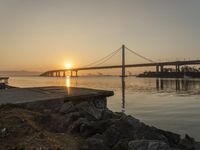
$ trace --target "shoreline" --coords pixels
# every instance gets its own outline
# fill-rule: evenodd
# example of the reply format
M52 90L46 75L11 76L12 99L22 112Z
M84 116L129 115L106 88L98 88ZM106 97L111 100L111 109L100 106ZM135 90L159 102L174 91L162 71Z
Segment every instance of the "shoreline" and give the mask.
M9 104L0 105L0 126L1 134L0 132L1 141L0 143L3 149L40 149L38 148L47 149L56 149L65 150L68 146L73 150L150 150L199 150L199 143L187 135L182 139L178 134L156 128L156 127L146 125L133 117L120 112L113 112L109 109L101 110L96 110L90 103L82 103L75 105L69 102L56 111L55 110L41 109L31 109L21 105ZM98 116L97 113L102 115ZM90 113L95 111L95 113Z
M199 79L200 77L200 72L147 72L140 74L136 76L136 77L153 78L179 78L194 79L192 78L196 79Z
M48 100L45 104L40 101L36 101L31 103L5 104L0 106L0 113L1 145L7 148L14 145L18 148L22 147L26 149L42 147L45 149L55 149L55 145L59 149L65 149L70 146L74 150L78 149L85 150L111 150L155 150L159 149L170 150L191 150L198 149L198 145L193 138L187 135L182 139L180 135L178 134L163 130L145 124L139 120L129 115L119 112L113 112L106 107L105 99L103 97L111 96L112 93L103 96L98 94L91 97L86 97L82 100L82 96L76 96L64 101L60 102L56 100L53 106ZM54 142L48 140L51 138ZM79 100L78 103L75 99Z

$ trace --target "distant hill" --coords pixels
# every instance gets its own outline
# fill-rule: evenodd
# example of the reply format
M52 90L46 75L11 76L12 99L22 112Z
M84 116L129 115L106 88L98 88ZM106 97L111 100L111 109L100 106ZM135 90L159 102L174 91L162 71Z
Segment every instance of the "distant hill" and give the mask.
M0 71L0 76L36 76L41 74L41 72L26 71L22 70L23 71Z

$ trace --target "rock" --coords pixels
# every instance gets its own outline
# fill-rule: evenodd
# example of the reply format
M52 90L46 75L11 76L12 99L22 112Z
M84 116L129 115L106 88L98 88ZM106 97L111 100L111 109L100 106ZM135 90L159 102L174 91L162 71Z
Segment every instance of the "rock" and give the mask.
M113 147L115 145L121 140L125 139L140 140L144 139L149 140L153 140L162 141L168 144L173 147L173 146L177 145L180 139L180 136L176 134L158 129L157 128L148 126L136 119L130 116L123 116L122 118L117 121L106 130L103 134L105 138L105 143L109 145L109 147Z
M141 122L137 119L136 119L133 117L129 115L130 116L125 116L124 118L125 122L126 120L128 124L130 125L135 129L139 129L137 128L141 127L142 123L139 123Z
M68 126L70 126L73 122L82 117L84 117L84 115L80 112L70 112L72 113L65 114L64 117L63 122L63 126L64 128L68 128Z
M112 149L113 150L128 150L128 147L129 139L122 139L124 140L120 140Z
M123 117L125 118L120 119L117 121L106 130L103 134L103 135L105 138L105 143L110 147L112 147L117 144L119 140L126 139L126 138L133 139L134 137L134 132L135 132L133 124L131 124L129 119L131 118L127 117L129 118L125 117ZM134 126L136 127L139 125Z
M179 144L179 147L187 150L195 150L195 146L196 146L195 140L186 134L184 138L184 139L181 140Z
M105 144L103 140L104 139L102 139L98 137L90 137L92 138L88 138L87 141L88 146L88 150L109 150L109 149Z
M128 144L128 150L168 150L170 149L169 145L168 145L165 143L161 141L149 140L133 140L135 141L130 141Z
M61 107L59 111L60 113L64 113L65 114L71 112L75 110L75 108L72 102L67 102L65 103L61 106Z
M167 138L168 142L168 144L172 147L176 146L179 142L180 142L181 138L179 134L171 133L173 132L165 131L160 129L154 128L156 127L152 127L150 127L155 129L153 130L155 130L157 134L162 134Z
M90 102L93 103L96 108L102 109L106 109L107 107L107 101L106 97L96 97L92 99L91 98Z
M80 135L83 137L88 137L93 135L97 133L98 133L96 127L92 125L94 124L89 123L87 124L81 124L80 129Z
M196 142L195 144L195 148L196 150L200 150L200 142Z
M162 141L168 144L172 147L176 146L178 144L177 142L179 141L180 137L179 135L169 132L158 129L154 127L152 127L148 126L144 124L142 125L136 130L134 138L138 140L144 139L151 140L157 140Z
M117 113L110 111L112 110L106 109L102 111L102 115L101 119L103 120L110 119L119 119L123 116L125 116L125 114L123 113Z
M88 122L87 118L79 118L79 119L72 123L68 128L68 132L72 133L76 132L74 133L80 133L80 126L83 124L88 124Z
M81 136L86 137L91 136L97 133L100 133L101 134L108 128L118 120L114 119L109 119L107 120L102 120L98 121L100 120L94 121L89 121L88 124L82 124L80 128L80 132Z
M98 120L101 118L102 114L102 111L104 110L96 108L92 102L85 101L81 103L76 105L76 109L77 107L78 109L87 113L93 117Z
M1 129L0 130L0 138L4 138L9 135L8 129L7 128L3 128Z

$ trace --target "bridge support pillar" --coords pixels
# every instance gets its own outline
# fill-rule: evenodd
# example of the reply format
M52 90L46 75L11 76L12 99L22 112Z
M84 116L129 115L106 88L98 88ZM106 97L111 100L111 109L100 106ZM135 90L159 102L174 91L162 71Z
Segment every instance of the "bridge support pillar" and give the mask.
M159 66L157 64L156 69L156 73L159 73Z
M160 72L163 73L164 68L162 64L160 67L160 69L161 67Z
M66 77L66 73L67 72L63 71L63 77Z
M122 45L122 76L121 74L122 77L126 77L125 72L125 45Z
M71 77L73 77L73 71L71 69Z
M76 69L75 74L76 72L75 76L78 77L78 71Z

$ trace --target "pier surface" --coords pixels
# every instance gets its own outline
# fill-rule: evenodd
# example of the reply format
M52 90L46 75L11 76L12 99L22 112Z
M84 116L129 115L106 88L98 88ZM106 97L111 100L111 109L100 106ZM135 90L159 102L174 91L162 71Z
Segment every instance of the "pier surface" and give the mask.
M22 103L37 102L42 101L40 102L47 101L73 101L82 99L86 98L85 99L93 97L105 97L112 96L114 93L112 91L108 91L91 89L84 88L66 87L59 87L54 86L50 87L44 87L24 88L16 88L4 90L0 91L0 104L11 103L13 104Z

